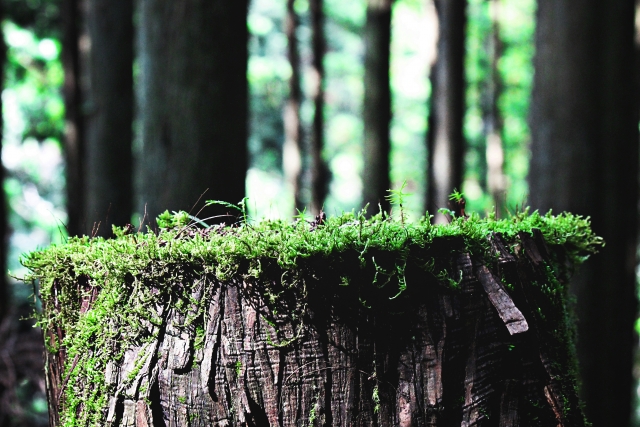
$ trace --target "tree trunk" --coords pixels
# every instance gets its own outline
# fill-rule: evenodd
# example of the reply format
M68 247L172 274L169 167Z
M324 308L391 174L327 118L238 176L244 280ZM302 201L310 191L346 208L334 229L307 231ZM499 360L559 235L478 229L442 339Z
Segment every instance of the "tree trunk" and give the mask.
M391 186L389 173L391 102L390 79L389 75L390 57L392 0L368 0L364 33L365 53L364 90L364 160L363 183L363 206L369 205L368 210L369 215L377 213L380 205L382 210L388 212L390 208L389 202L385 197Z
M86 94L88 109L86 120L86 170L85 211L89 229L84 232L108 237L112 235L111 224L123 226L131 221L133 196L132 157L133 111L133 2L129 0L114 1L110 0L88 0L87 23L90 46L88 66L89 86Z
M538 4L534 88L531 109L532 153L529 181L531 207L542 210L568 211L591 216L594 230L606 240L607 247L589 263L573 283L573 291L577 298L578 337L577 348L587 415L595 427L629 425L631 412L632 358L636 338L633 329L636 313L636 278L635 269L638 186L638 121L634 74L634 1L595 1L541 0Z
M79 46L80 24L80 15L79 0L62 0L61 5L61 16L63 28L61 60L64 72L63 94L65 107L64 151L65 158L67 210L68 215L67 226L67 231L70 236L83 235L85 220L83 209L84 205L84 129L84 119L81 111L82 103L80 80L80 51Z
M487 42L487 50L490 60L490 69L488 78L484 88L485 92L483 109L484 129L486 140L487 181L488 189L493 201L496 214L500 217L506 214L505 198L506 180L503 169L504 161L504 152L502 136L503 128L503 122L499 104L499 100L503 90L503 85L498 63L502 55L503 49L500 33L500 0L490 0L489 9L491 24L491 30Z
M323 62L326 48L324 21L323 0L310 0L313 62L312 63L314 86L312 97L314 105L314 115L310 140L311 162L311 198L310 209L313 216L319 215L322 210L328 191L330 175L330 170L323 157L324 137L324 99L325 71Z
M0 324L8 311L9 304L8 303L10 294L6 276L7 254L8 239L9 241L6 194L4 188L0 192L0 285ZM3 37L0 41L0 57L3 61L0 65L0 82L4 82L4 66L7 57L6 52L6 45ZM4 130L3 116L0 113L0 153L2 153L2 145ZM0 181L4 186L5 169L0 161ZM0 23L5 16L3 4L0 4ZM2 100L0 97L0 111L2 111ZM2 396L2 386L0 383L0 396ZM0 91L4 85L0 84Z
M461 190L464 144L463 129L465 88L464 67L466 8L466 0L436 0L435 4L438 16L439 28L439 36L437 48L437 58L431 73L432 88L428 135L428 153L429 177L428 182L427 209L430 214L435 216L435 222L441 223L446 221L446 217L437 210L448 207L449 196L455 188Z
M154 218L165 209L198 212L191 207L208 199L214 199L237 203L244 197L247 160L248 85L247 80L247 0L230 1L218 0L194 0L183 2L169 2L158 0L141 0L140 5L140 29L139 46L140 76L138 96L141 148L138 160L140 195L138 206L139 212L146 212L147 219ZM233 218L223 218L228 223Z
M287 47L289 63L291 68L291 75L289 79L289 96L285 104L283 121L285 134L285 140L283 146L283 169L288 183L294 197L294 215L305 209L305 203L302 197L304 153L302 124L300 114L300 109L303 99L301 87L300 58L297 36L298 18L294 8L295 0L287 0L287 7L285 21L285 33L287 37Z
M489 236L487 254L469 254L462 236L436 239L429 248L412 248L412 255L432 257L432 274L408 264L405 271L406 289L399 295L391 284L375 283L375 279L398 260L385 251L343 253L337 259L311 258L300 265L302 274L291 287L276 263L263 263L260 282L238 278L224 281L198 273L199 266L184 264L165 264L166 272L170 294L163 295L163 285L129 275L122 296L132 313L92 311L101 290L87 275L55 279L44 305L46 333L50 351L46 353L50 408L81 419L86 412L95 425L130 426L374 426L585 426L572 372L571 334L563 298L563 287L548 267L562 261L562 254L546 246L539 229L522 233L507 242L498 233ZM77 324L90 325L106 313L107 317L96 325L109 324L108 333L117 333L120 349L108 349L96 343L102 335L88 341L89 349L66 361L65 346L55 347L68 331L59 322L77 308ZM79 328L74 339L87 340L84 334ZM62 425L56 417L51 426Z

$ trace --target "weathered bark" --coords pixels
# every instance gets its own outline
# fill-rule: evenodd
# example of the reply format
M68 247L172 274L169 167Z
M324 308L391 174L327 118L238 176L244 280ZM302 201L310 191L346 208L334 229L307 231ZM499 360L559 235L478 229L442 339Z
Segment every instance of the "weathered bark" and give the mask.
M318 215L321 211L328 193L330 174L329 168L323 157L324 137L324 117L325 93L324 89L325 81L325 69L323 64L326 47L324 28L324 21L323 0L310 0L310 7L312 38L312 46L313 58L312 63L314 86L311 96L314 104L314 116L312 126L310 142L311 171L311 192L310 211L313 216Z
M455 188L460 190L462 182L462 166L464 147L463 127L465 87L464 66L466 11L466 0L435 0L439 23L439 36L437 48L437 58L431 73L432 88L428 135L428 158L429 172L427 202L427 209L430 214L435 215L435 221L441 223L446 221L446 217L437 210L448 207L449 196Z
M529 178L531 206L542 211L552 209L556 211L569 210L592 218L593 229L607 241L607 247L585 267L572 286L577 301L578 335L577 348L582 377L582 390L588 416L595 426L629 426L631 413L632 363L636 340L633 327L637 315L635 262L636 254L638 183L638 121L634 73L634 3L621 0L611 2L548 0L539 2L537 13L535 72L531 109L532 156Z
M63 30L61 59L64 72L63 93L65 108L64 152L65 158L67 210L68 217L67 224L67 231L69 235L82 235L84 228L84 176L84 120L81 109L82 101L80 79L80 51L79 47L80 23L80 15L79 0L63 0L61 4L61 13Z
M110 0L87 0L86 17L90 47L88 54L87 74L89 78L86 96L86 110L85 165L86 178L85 199L86 234L112 236L111 224L123 226L130 221L133 209L132 145L133 127L133 2L129 0L114 1Z
M141 151L138 160L140 193L138 209L152 219L165 210L190 210L200 200L214 199L237 203L244 197L247 166L247 112L248 86L246 74L247 66L247 0L230 1L218 0L196 0L185 2L168 2L160 0L142 0L140 4L140 24L139 45L140 77L138 94L141 144Z
M283 168L285 176L294 197L294 215L305 209L305 204L302 198L302 178L304 158L303 133L300 112L303 97L301 88L300 57L297 36L298 18L294 8L295 0L287 0L287 4L285 20L285 33L287 37L287 50L291 73L289 80L289 96L285 104L283 121L285 138L283 146Z
M363 187L363 206L369 205L368 214L374 214L378 212L378 205L385 211L389 212L390 206L389 201L385 198L390 187L390 169L389 164L390 144L391 98L389 70L390 64L390 55L392 0L368 0L364 32L365 54L364 89L364 154Z
M552 257L536 229L533 234L521 233L516 244L507 246L498 234L490 238L491 253L485 259L465 252L463 239L442 239L426 250L433 255L433 269L452 269L450 276L438 278L420 269L406 270L407 289L395 298L396 288L371 286L378 266L360 271L357 253L352 256L355 270L344 287L342 272L334 271L328 260L316 259L304 267L322 273L294 287L278 287L282 272L264 265L264 274L279 302L273 303L259 284L240 281L221 282L198 275L194 269L176 266L172 297L149 307L160 321L147 324L145 333L134 343L123 348L123 358L106 362L104 373L111 395L104 417L110 426L297 426L301 425L352 426L584 426L584 422L575 389L566 312L560 290L548 270ZM90 393L92 385L67 383L60 370L65 357L63 351L46 353L51 407L56 409L61 388L71 387L79 393ZM57 289L61 296L76 291L81 313L89 310L98 290L80 281L76 289ZM140 302L141 287L155 287L151 282L130 287L128 298L134 306ZM378 263L390 262L383 252L366 254ZM49 337L63 333L54 326L48 331ZM46 306L44 311L54 313L62 307ZM457 288L450 287L449 280L459 281ZM200 301L204 301L205 312L199 311Z

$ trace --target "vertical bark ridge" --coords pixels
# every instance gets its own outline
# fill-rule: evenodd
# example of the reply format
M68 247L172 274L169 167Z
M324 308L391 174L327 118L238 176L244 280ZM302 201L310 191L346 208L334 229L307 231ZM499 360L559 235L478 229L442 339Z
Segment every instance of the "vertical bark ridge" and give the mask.
M444 353L444 348L447 336L443 308L440 303L442 299L437 299L421 316L420 320L426 323L426 326L421 334L424 341L424 346L421 363L418 366L422 369L418 378L424 378L421 387L424 391L423 401L427 405L423 408L426 426L436 426L439 422L439 415L442 410L443 383L442 372Z
M487 335L492 335L494 331L484 315L487 311L491 312L484 298L476 298L481 292L482 287L473 274L473 261L469 258L464 264L463 279L461 286L464 297L464 311L467 317L466 329L467 341L470 345L466 361L464 385L464 400L462 408L462 419L461 426L467 427L475 424L485 418L486 404L486 397L489 392L485 388L485 382L491 373L490 349L486 347L488 342L496 342L495 338L487 340Z
M333 367L330 363L328 349L328 337L323 334L319 334L325 369L324 384L324 399L325 407L324 405L325 417L325 425L333 425L333 413L331 404L333 397L332 389L333 387Z
M278 421L278 427L284 427L283 420L284 413L281 409L280 403L282 400L283 385L284 377L284 369L286 356L284 351L281 348L278 352L278 358L279 362L278 367L277 397Z

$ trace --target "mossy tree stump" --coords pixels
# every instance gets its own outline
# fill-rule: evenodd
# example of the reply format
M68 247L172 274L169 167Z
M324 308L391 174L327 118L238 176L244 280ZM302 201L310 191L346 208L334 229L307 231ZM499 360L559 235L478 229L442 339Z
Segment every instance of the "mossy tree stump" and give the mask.
M164 216L160 233L132 234L117 229L117 239L71 239L67 244L31 254L23 260L39 283L44 310L40 319L47 347L45 351L51 424L55 426L473 426L585 426L585 422L576 391L575 360L572 351L572 330L565 302L567 270L593 252L600 243L583 218L566 215L556 217L524 214L505 220L470 218L435 227L425 220L413 225L379 216L369 220L354 214L306 223L265 222L255 225L197 228L185 222L185 215Z

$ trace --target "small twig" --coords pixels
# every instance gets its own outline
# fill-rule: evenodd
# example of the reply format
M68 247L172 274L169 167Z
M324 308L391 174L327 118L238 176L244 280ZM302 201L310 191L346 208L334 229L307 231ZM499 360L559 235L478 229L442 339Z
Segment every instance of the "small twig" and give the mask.
M99 230L101 223L99 220L96 224L95 221L92 229L92 233L91 237L94 238L95 238Z
M197 205L200 201L204 195L209 189L208 187L207 190L206 188L202 194L201 192L201 194L197 200L191 208L188 213L191 214L192 211ZM206 205L205 205L197 212L195 216L199 215L202 211Z
M71 367L68 371L61 385L57 399L58 402L60 402L64 391L69 380L71 374L75 368L78 362L80 354L77 354L75 357Z
M143 216L140 220L139 226L138 229L138 233L140 233L145 220L147 219L147 203L145 203L144 208L144 212Z

